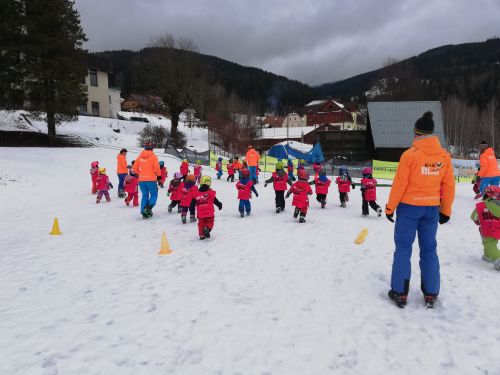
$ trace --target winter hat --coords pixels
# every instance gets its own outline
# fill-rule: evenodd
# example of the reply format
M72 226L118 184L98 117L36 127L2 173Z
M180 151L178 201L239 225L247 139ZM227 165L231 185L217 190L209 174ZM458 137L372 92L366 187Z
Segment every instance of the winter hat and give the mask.
M433 134L434 130L433 112L429 111L428 111L424 113L422 117L417 120L414 127L414 131L416 135L422 135Z
M153 150L153 145L152 143L148 141L148 143L147 141L144 145L144 149L147 150Z
M488 148L488 144L487 142L483 140L480 144L479 147L480 150L486 150L484 149Z
M123 148L120 150L120 154L125 153L127 153L127 149Z

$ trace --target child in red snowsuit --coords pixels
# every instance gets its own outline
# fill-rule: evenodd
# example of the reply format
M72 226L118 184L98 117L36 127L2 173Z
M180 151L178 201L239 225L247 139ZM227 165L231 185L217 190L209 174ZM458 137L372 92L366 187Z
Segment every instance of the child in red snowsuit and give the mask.
M329 188L331 184L331 180L326 177L326 170L320 169L318 172L318 176L314 178L310 185L315 185L316 195L316 200L321 204L321 208L325 208L326 204L326 198L328 194Z
M129 194L128 195L125 199L125 203L128 207L131 201L133 202L133 206L138 206L138 182L139 182L137 177L133 172L131 173L125 177L124 184L124 191Z
M199 183L202 171L201 161L197 159L196 164L193 168L194 168L194 174L196 181L196 183Z
M362 207L362 216L369 216L369 210L368 206L370 206L373 210L377 212L378 217L380 217L382 213L382 209L377 205L376 200L376 188L377 182L372 176L372 169L368 167L364 167L362 171L363 177L361 180Z
M105 196L107 202L111 201L108 189L113 188L113 186L109 180L108 176L106 174L106 168L99 168L99 174L97 178L96 183L98 193L96 201L97 205L101 200L103 195Z
M273 183L273 187L275 191L275 201L276 213L284 212L285 206L285 192L287 189L287 184L291 186L292 184L287 174L284 169L283 163L279 160L276 165L276 170L269 179L265 181L264 187L266 187L268 183Z
M233 161L234 160L230 159L227 165L227 168L228 176L226 180L229 182L231 179L231 182L234 182L234 175L235 173Z
M167 192L167 196L171 196L170 197L171 202L168 207L168 212L172 212L173 208L178 205L178 213L182 212L181 211L180 203L182 196L182 190L185 184L181 181L182 175L178 172L174 172L174 178L170 182L169 187Z
M164 165L164 161L160 161L159 163L161 174L161 175L157 177L158 186L162 188L164 187L164 184L168 175L168 173L167 169Z
M250 200L252 196L253 191L258 198L258 193L253 183L250 179L250 172L247 168L242 171L242 178L237 182L236 187L238 191L239 207L240 216L243 217L246 210L247 216L250 215L251 209L251 205Z
M208 176L202 176L200 179L200 188L194 198L197 211L198 225L199 236L200 240L204 240L206 238L210 238L210 233L214 226L214 220L215 214L214 205L216 205L220 211L222 208L222 204L216 197L216 192L210 188L211 182L211 178Z
M97 180L99 173L98 174L99 168L99 162L97 161L95 161L91 163L90 173L92 182L92 190L91 188L92 194L96 194L97 192Z
M346 207L346 203L349 199L348 194L352 186L353 190L355 187L350 176L348 171L346 167L339 167L339 175L336 179L336 183L338 186L339 194L341 205L344 209Z
M293 215L294 219L298 217L300 212L300 217L299 222L301 223L305 222L305 218L309 205L309 195L312 195L312 190L308 182L308 174L305 169L301 169L297 171L298 181L293 184L287 192L286 197L287 199L293 192L293 198L292 205L296 207Z
M187 174L182 190L182 194L181 199L179 205L181 209L181 220L184 225L187 221L187 213L189 209L190 215L190 222L196 222L195 213L195 203L194 198L198 192L198 188L196 185L196 179L194 174Z
M187 159L184 159L181 164L180 167L180 172L182 176L182 180L183 182L190 171L189 169L189 165Z

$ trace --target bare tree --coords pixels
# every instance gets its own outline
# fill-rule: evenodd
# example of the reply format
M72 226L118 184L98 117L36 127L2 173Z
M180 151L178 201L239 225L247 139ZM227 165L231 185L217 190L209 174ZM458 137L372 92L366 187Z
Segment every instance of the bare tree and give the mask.
M166 33L151 38L149 43L143 54L142 65L138 73L145 72L143 79L150 79L146 85L149 91L153 94L159 95L167 105L171 116L172 127L171 128L171 136L174 140L177 135L177 130L180 114L186 109L192 106L199 83L201 79L201 64L197 54L198 50L195 44L192 40L185 38L175 38L171 33Z
M493 149L495 149L495 141L497 134L496 130L499 126L498 111L499 104L496 96L493 96L487 105L485 110L483 112L481 118L481 126L484 130L487 137L491 142Z

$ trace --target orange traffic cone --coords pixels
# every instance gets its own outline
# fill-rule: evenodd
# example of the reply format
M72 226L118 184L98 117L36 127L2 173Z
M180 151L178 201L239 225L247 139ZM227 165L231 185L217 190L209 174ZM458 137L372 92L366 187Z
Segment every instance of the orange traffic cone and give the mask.
M365 228L361 230L361 231L356 238L355 241L356 244L362 244L365 240L365 239L368 234L368 230L369 229Z
M161 248L159 254L160 255L165 255L170 254L173 252L170 248L169 244L166 237L166 233L164 232L162 233Z
M54 218L53 226L52 227L52 231L48 234L53 235L62 235L59 228L58 217Z

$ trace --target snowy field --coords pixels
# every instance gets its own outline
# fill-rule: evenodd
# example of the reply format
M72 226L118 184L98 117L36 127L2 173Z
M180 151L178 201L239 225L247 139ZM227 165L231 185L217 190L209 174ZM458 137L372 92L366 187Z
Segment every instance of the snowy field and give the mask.
M439 228L438 241L442 272L442 290L435 310L425 310L419 287L418 255L413 258L413 276L408 307L401 311L387 297L393 248L393 224L373 214L362 219L359 189L354 191L346 209L340 208L336 191L330 193L327 208L322 211L314 200L304 225L295 223L288 198L286 213L275 215L273 186L257 185L260 196L252 200L252 217L239 218L234 184L215 180L213 186L224 206L217 214L212 239L200 242L195 224L182 225L178 214L167 214L168 199L162 189L152 220L142 220L138 208L128 207L116 197L115 150L103 148L78 149L0 148L1 245L0 258L0 375L107 374L500 374L500 273L481 260L482 250L477 227L468 219L473 206L471 185L459 185L451 223ZM114 187L111 202L97 205L90 191L89 163L97 159L107 168ZM174 254L158 257L162 231L166 232ZM357 233L366 226L370 233L362 246L353 244ZM179 161L160 154L171 174L178 169ZM55 216L59 218L62 236L48 236ZM379 204L386 204L389 188L378 188ZM137 155L130 151L129 160Z

